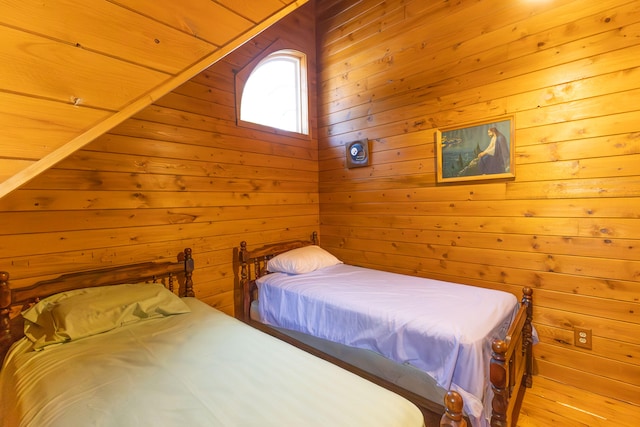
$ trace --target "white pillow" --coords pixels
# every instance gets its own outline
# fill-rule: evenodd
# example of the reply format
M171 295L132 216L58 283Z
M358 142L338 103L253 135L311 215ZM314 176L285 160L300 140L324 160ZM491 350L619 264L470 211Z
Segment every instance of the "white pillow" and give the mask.
M269 260L267 264L267 270L270 272L281 272L291 274L299 274L311 272L322 268L342 263L343 262L325 250L315 245L311 245L284 252Z
M75 340L111 330L118 327L147 319L189 312L189 307L178 297L160 284L143 283L139 284L126 284L78 289L53 295L42 300L22 313L25 322L24 333L34 344L34 349L38 350L49 345Z

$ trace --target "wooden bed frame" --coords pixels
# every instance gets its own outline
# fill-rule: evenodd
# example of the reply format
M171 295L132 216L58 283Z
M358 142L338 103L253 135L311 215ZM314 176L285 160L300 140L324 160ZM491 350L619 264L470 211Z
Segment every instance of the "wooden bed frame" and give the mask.
M495 340L492 344L492 354L489 373L494 395L492 403L492 414L490 422L492 427L508 427L515 426L525 390L532 385L533 356L532 351L533 340L532 317L532 288L525 287L518 312L503 340ZM243 320L263 330L272 329L250 318L251 302L258 298L255 280L268 273L266 266L268 260L281 253L301 247L319 244L317 233L313 232L310 241L298 240L273 244L249 250L245 241L241 242L238 254L240 266L240 284L242 292ZM431 402L384 380L344 362L337 361L343 367L395 391L417 404L426 416L426 412L441 414L440 427L462 427L467 425L467 421L462 412L463 403L462 398L456 391L450 391L446 393L443 404ZM335 359L292 338L287 336L287 341L315 354L336 363Z
M151 282L164 284L168 289L182 297L194 297L192 274L194 267L191 249L187 248L178 255L178 262L142 263L66 274L52 280L40 281L28 287L11 289L9 281L9 273L0 271L0 364L11 344L23 337L23 322L17 312L35 303L39 300L58 293L81 288L114 285L126 283L136 283ZM298 347L313 353L313 348L306 349L303 345L295 345L291 338L273 329L256 323L255 327L266 333ZM452 401L452 406L461 411L462 401ZM363 372L361 376L367 378L367 373ZM335 364L340 364L340 360L335 360ZM451 424L456 427L464 424ZM426 424L430 427L435 424Z
M10 289L8 272L0 272L0 364L12 343L24 336L24 326L22 317L18 315L12 318L12 311L21 311L34 304L41 299L62 292L82 288L132 283L152 282L162 283L171 291L181 296L194 297L192 274L194 267L191 248L187 248L179 253L177 262L149 262L67 274L51 280L41 281L27 287L15 289Z

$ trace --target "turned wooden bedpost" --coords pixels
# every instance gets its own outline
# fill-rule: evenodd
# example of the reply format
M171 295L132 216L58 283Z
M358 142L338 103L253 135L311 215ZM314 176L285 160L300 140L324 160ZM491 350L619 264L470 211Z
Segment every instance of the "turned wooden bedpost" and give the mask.
M319 245L318 233L317 231L313 231L311 236L311 240L314 246L315 245Z
M261 266L261 262L259 258L254 258L253 262L254 266L254 274L256 279L260 277L265 274L263 270L266 270L266 260L264 260Z
M446 393L444 398L445 412L442 416L440 423L440 427L467 427L467 423L463 417L463 400L459 393L450 390Z
M241 265L240 278L240 283L242 294L243 302L243 318L246 322L249 320L250 300L250 292L248 284L248 267L246 258L247 244L245 240L240 243L240 248L239 257Z
M9 273L2 271L0 274L0 367L2 365L4 358L14 340L11 328L11 321L10 316L12 300L12 293L9 284Z
M490 368L490 379L493 393L491 427L506 427L517 420L517 411L520 404L525 387L531 387L532 381L533 353L532 355L533 336L532 317L533 312L532 289L526 286L523 290L523 296L516 314L504 339L492 341L492 354Z
M492 344L492 356L490 368L490 379L494 395L492 401L492 406L491 427L507 427L507 410L509 402L509 391L507 385L508 376L506 358L505 354L507 350L507 343L502 340L494 340Z
M174 293L174 283L173 276L170 272L168 279L168 288L171 293ZM153 283L154 281L154 284L156 280L154 275Z
M196 297L194 292L193 287L192 273L194 269L194 261L192 257L192 249L187 247L184 251L184 259L185 281L185 296L190 297Z
M8 281L9 281L9 273L2 271L0 274L0 343L5 342L3 341L11 342L10 312L11 300L11 292ZM0 345L0 349L4 347Z
M526 307L526 321L523 330L523 352L526 358L526 367L523 379L523 385L528 388L532 388L533 362L533 354L532 350L533 342L533 330L532 326L533 304L532 298L533 290L529 287L524 287L523 292L522 302Z

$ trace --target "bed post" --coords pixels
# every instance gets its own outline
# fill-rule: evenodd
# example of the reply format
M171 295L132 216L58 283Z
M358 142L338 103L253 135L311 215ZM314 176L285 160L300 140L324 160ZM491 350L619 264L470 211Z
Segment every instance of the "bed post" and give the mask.
M185 283L185 297L196 297L194 292L193 287L192 273L194 269L194 261L192 257L192 249L187 247L184 251L184 261Z
M243 313L243 321L249 321L250 299L251 295L250 294L249 285L248 268L246 256L247 246L246 240L240 243L240 248L239 257L241 265L240 280L240 284L242 293Z
M523 385L528 388L532 388L533 364L533 354L532 350L533 344L533 329L532 325L533 305L532 297L533 291L531 287L524 287L523 292L522 302L526 307L526 320L523 329L523 349L526 359L526 366L523 381Z
M526 387L531 387L532 381L533 355L532 351L533 341L533 330L532 323L533 303L532 298L533 290L529 287L525 287L518 311L504 340L497 339L492 342L492 353L490 365L490 380L493 393L491 427L507 427L517 419L517 412L522 400L523 394Z
M2 271L0 273L0 363L2 363L5 353L12 342L12 337L10 319L11 295L11 291L9 285L9 273Z
M445 412L442 416L440 423L440 427L467 427L466 421L463 417L463 400L460 394L451 390L446 393L444 398Z
M492 355L490 369L490 379L494 395L492 401L492 414L490 422L491 427L508 427L507 420L507 410L509 402L509 391L507 385L508 372L507 374L506 352L508 347L506 342L502 340L494 340L492 344Z

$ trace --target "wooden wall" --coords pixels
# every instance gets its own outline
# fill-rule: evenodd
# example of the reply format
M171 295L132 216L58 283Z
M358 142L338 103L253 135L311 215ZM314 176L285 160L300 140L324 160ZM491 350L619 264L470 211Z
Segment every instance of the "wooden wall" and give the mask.
M322 245L348 263L504 290L520 295L522 286L534 286L534 320L541 342L534 348L538 374L640 405L640 132L640 2L624 0L574 1L483 0L479 1L326 0L318 3L320 225ZM512 180L437 185L435 181L434 129L506 115L515 115L516 177ZM372 166L346 170L344 143L363 138L372 140ZM593 350L574 347L574 326L593 330Z
M187 7L173 0L125 0L111 1L61 0L50 2L27 0L13 0L0 3L0 56L3 62L0 78L0 123L3 133L0 148L0 197L4 196L75 151L186 81L287 14L306 2L306 0L191 0Z
M196 291L198 298L233 314L235 274L233 255L241 240L246 239L253 245L308 236L318 228L318 188L316 122L312 122L312 139L304 140L236 127L235 119L234 73L277 38L305 44L310 60L311 70L315 70L314 19L312 4L307 4L264 33L207 70L44 173L23 187L0 200L0 269L11 272L12 286L18 287L71 271L159 259L172 259L186 246L194 250ZM315 95L315 71L310 72L310 87ZM316 117L315 96L311 99L312 117Z
M318 126L313 122L310 142L235 126L233 73L278 36L313 41L313 5L306 5L239 50L0 201L0 269L11 271L14 287L75 270L172 257L186 246L194 248L198 297L232 314L235 282L233 251L243 238L253 245L306 236L319 225L322 245L347 262L511 291L517 295L523 285L535 286L535 323L541 339L535 350L538 373L599 393L637 403L640 395L640 301L639 202L640 114L637 101L640 85L640 6L637 1L605 0L594 2L559 0L543 2L489 0L448 2L353 0L318 1ZM514 114L516 126L516 180L436 186L433 129L501 115ZM344 166L344 142L366 137L373 141L372 167L348 170ZM593 329L593 350L582 350L573 346L573 326Z

